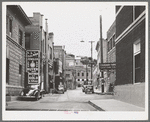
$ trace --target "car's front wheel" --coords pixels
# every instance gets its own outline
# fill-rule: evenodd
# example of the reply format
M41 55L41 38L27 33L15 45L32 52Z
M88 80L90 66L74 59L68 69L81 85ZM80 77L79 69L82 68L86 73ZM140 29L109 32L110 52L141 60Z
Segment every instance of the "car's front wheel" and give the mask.
M36 93L35 97L38 102L39 99L39 93Z

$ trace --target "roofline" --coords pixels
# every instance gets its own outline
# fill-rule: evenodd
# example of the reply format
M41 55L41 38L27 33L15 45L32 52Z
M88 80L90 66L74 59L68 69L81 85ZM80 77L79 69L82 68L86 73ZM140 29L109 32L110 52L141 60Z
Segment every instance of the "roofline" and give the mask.
M20 5L6 5L11 9L9 10L13 10L13 7L16 11L21 12L19 14L24 17L24 21L26 24L24 25L31 25L33 23L31 21L24 11Z
M26 19L30 25L31 24L33 23L31 21L24 11L20 5L17 5L17 6Z

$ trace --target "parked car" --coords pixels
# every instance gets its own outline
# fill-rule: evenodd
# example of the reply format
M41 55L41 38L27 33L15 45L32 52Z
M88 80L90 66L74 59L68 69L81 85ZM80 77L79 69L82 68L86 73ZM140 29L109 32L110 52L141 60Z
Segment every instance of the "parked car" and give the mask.
M32 98L30 99L40 100L38 99L42 98L43 94L44 94L44 90L40 90L39 87L39 85L32 85L28 86L28 87L23 89L20 94L19 98L22 99L27 99Z
M82 85L82 92L85 92L85 89L87 85Z
M93 85L86 85L85 90L85 94L89 93L90 92L94 93L94 89Z
M63 85L59 85L58 88L57 90L56 88L56 93L60 93L64 94L64 90L65 92L64 87Z

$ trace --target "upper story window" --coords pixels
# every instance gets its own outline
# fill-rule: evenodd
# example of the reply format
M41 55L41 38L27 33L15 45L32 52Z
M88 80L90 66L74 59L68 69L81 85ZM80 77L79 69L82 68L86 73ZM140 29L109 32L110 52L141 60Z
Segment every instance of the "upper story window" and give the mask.
M133 7L134 9L134 20L136 20L139 16L145 9L145 6L135 6Z
M50 46L50 59L52 59L52 48Z
M84 76L84 73L82 73L82 76Z
M80 73L78 73L78 76L80 76Z
M30 49L30 34L27 34L26 32L25 37L25 47L26 49Z
M22 47L23 37L23 33L19 28L19 43Z
M70 74L66 74L66 77L70 77Z
M115 35L115 33L110 39L108 42L108 53L114 46L115 48L115 37L116 39Z
M12 21L13 20L9 19L9 32L12 37Z
M12 17L11 19L8 15L6 18L6 26L8 31L7 31L10 36L12 37Z

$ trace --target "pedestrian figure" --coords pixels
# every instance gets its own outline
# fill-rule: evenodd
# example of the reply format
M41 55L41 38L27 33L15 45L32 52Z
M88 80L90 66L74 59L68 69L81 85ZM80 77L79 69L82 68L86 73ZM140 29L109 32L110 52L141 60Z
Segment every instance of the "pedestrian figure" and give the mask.
M104 85L105 81L102 77L101 81L102 83L102 94L104 91Z

